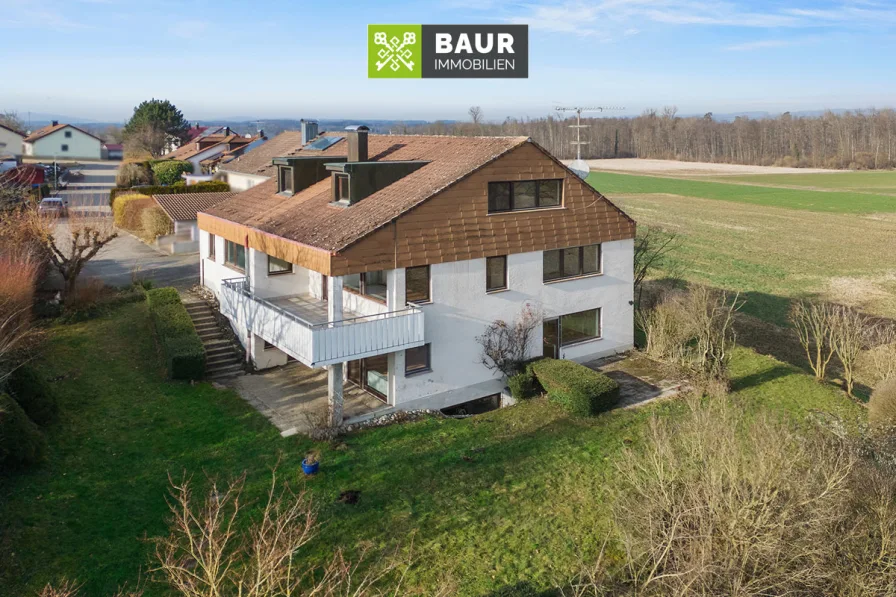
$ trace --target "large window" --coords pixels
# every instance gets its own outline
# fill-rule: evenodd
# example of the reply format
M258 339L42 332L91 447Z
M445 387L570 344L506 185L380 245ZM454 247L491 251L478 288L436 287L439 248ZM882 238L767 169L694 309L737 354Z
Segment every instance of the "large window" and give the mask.
M268 274L271 275L288 274L293 272L293 264L269 255L268 258Z
M420 347L405 350L405 375L407 376L419 373L426 372L431 370L430 358L431 358L430 344L426 344Z
M601 244L543 251L543 281L545 282L601 273Z
M410 303L425 303L431 301L430 290L430 266L408 267L405 271L406 295L406 301Z
M279 182L279 192L290 194L294 193L294 186L293 171L292 167L281 166L278 170Z
M378 271L346 275L343 279L343 288L350 291L372 298L381 302L386 302L386 272L382 270Z
M209 246L208 251L208 258L212 261L216 261L216 236L212 234L209 234L208 237Z
M490 182L488 186L488 212L492 213L541 208L556 207L561 204L562 184L562 179L523 181L511 182Z
M228 240L225 243L225 264L241 271L245 271L246 259L246 250L244 246Z
M544 320L543 329L544 357L559 358L559 347L566 346L601 338L601 309L598 308Z
M486 291L489 292L504 290L508 288L507 279L507 256L486 257Z

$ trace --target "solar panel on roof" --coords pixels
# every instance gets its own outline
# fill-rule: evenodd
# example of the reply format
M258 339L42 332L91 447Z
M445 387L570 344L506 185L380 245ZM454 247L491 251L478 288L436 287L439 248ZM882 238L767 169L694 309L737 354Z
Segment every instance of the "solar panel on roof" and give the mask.
M343 139L340 135L335 137L329 136L327 137L322 137L304 146L302 150L324 150Z

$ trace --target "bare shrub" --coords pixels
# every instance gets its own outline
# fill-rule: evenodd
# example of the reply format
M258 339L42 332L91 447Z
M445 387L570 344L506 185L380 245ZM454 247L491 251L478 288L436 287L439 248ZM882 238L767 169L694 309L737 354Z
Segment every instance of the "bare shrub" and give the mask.
M636 322L646 335L645 353L653 358L664 361L678 363L684 360L687 343L692 335L682 311L680 302L668 296L651 309L635 311Z
M825 379L827 367L835 351L833 338L836 309L828 303L819 303L804 301L798 301L793 304L790 313L790 320L796 330L800 343L804 350L811 368L817 379L821 380Z
M509 322L498 320L488 325L484 333L476 338L482 349L480 356L480 362L491 371L499 371L504 377L509 377L519 372L522 364L531 357L531 346L535 330L542 324L542 316L540 310L527 303L522 308L515 321Z
M105 284L98 278L91 277L77 283L70 295L66 299L66 308L77 311L87 310L96 305L103 296L105 289Z
M126 188L142 185L149 185L153 182L151 170L143 163L133 162L122 164L119 168L116 177L116 186Z
M669 255L679 246L677 234L668 232L656 227L638 226L634 246L634 278L633 285L636 310L642 310L643 283L654 271L669 266Z
M874 389L868 404L869 421L876 426L896 427L896 378L889 378L881 383Z
M883 322L874 326L871 332L870 348L861 355L861 362L870 375L874 384L896 377L896 326Z
M19 258L5 254L0 254L0 361L4 361L21 346L31 333L32 309L37 278L38 266L31 258Z
M88 261L117 236L111 218L102 216L88 216L71 213L64 227L58 223L46 230L45 241L51 252L51 262L64 279L64 296L68 297L74 289L79 275Z
M848 307L839 306L834 308L831 320L831 341L833 349L842 365L846 392L852 398L855 381L856 366L862 352L868 345L871 339L873 327L868 318L857 311Z
M143 210L141 214L141 227L145 238L153 242L157 238L171 233L173 225L171 220L161 207L157 205L153 205Z

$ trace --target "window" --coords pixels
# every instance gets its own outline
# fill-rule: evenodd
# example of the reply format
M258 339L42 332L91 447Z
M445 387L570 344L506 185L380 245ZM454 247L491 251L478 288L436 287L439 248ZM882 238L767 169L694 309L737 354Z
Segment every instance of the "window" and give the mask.
M343 279L343 288L348 290L376 300L380 302L386 302L386 272L383 270L378 271L346 275Z
M543 251L543 281L545 282L601 273L601 244Z
M550 180L541 180L510 182L490 182L488 186L488 212L492 213L540 208L557 207L561 205L562 179L552 179Z
M503 290L507 289L507 256L498 256L496 257L490 257L486 258L486 288L487 292Z
M560 346L566 346L590 340L601 338L601 309L598 308L566 315L559 317L560 339Z
M288 274L293 272L293 264L284 260L268 255L268 275Z
M408 267L405 271L406 295L406 300L410 303L425 303L431 301L430 292L430 266Z
M430 356L430 344L426 344L420 347L405 350L405 376L413 375L419 373L431 371Z
M210 233L208 237L209 238L208 243L209 243L208 250L208 258L213 261L217 260L216 259L216 236Z
M69 146L66 144L62 144L61 146L61 150L62 152L66 152L69 150Z
M67 130L67 131L64 132L64 137L67 138L72 138L72 132Z
M349 179L348 175L338 174L335 177L335 199L338 201L350 201L349 190Z
M279 192L288 194L292 194L294 191L294 186L293 171L292 167L281 166L278 171L279 175Z
M241 271L245 271L245 247L241 245L228 240L225 243L225 264Z

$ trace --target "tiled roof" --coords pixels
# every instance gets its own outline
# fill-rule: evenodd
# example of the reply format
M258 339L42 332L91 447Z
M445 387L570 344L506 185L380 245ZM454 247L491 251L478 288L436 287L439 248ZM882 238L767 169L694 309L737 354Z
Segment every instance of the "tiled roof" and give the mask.
M332 206L329 177L289 198L277 195L277 179L269 180L214 207L202 211L213 216L248 226L307 245L330 251L338 251L387 223L399 215L509 151L529 141L526 137L466 137L369 135L369 161L420 160L430 162L424 166L348 208ZM347 140L341 140L323 151L299 151L297 155L319 155L346 156Z
M71 124L60 123L60 124L46 126L33 132L22 141L28 143L32 143L46 136L68 127L72 128L98 140L99 138Z
M213 147L217 147L223 145L232 147L251 143L259 138L257 135L250 138L235 134L225 136L223 135L208 135L189 142L169 153L164 155L161 159L169 160L186 160ZM200 141L204 143L213 142L200 149L197 148Z
M265 176L271 176L274 168L271 161L277 157L285 157L293 155L302 148L301 131L285 131L261 145L229 161L222 161L219 169L224 171Z
M197 212L206 210L236 195L232 192L202 192L198 193L168 194L153 195L154 199L170 218L174 221L188 221L197 219Z

